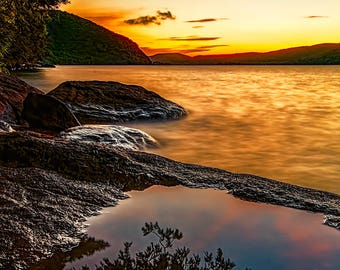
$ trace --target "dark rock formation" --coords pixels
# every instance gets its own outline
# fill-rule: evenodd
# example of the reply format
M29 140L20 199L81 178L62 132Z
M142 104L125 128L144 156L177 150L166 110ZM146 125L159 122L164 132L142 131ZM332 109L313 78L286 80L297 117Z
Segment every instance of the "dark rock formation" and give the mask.
M0 236L0 269L26 269L29 263L35 262L41 258L48 256L58 249L65 250L78 244L81 231L84 227L83 221L89 216L97 213L100 207L115 205L118 199L126 198L123 194L112 186L105 185L101 183L77 181L54 172L31 167L27 168L12 168L0 167L0 203L1 207L0 220L1 225Z
M0 218L2 228L0 235L0 268L13 269L32 263L58 249L73 245L80 236L81 223L85 216L91 215L101 207L115 203L116 199L123 198L120 191L141 190L154 184L173 185L180 184L191 187L210 187L228 191L235 196L246 200L286 206L294 208L324 213L327 217L326 224L339 228L340 204L340 195L300 187L250 175L233 174L222 170L177 162L155 155L142 152L138 152L96 143L83 143L76 141L36 137L32 134L15 132L0 135L0 202L2 206Z
M163 98L157 94L147 90L141 86L131 85L127 85L116 82L89 81L85 82L79 81L70 81L63 83L49 93L48 95L55 97L67 104L82 124L107 123L120 123L129 121L146 120L154 120L177 119L185 115L185 110L180 106Z
M42 94L30 93L26 98L24 102L24 106L22 114L22 117L28 122L30 126L43 129L62 130L72 127L80 125L79 121L76 118L73 114L64 103L55 98L51 96L43 95Z
M84 142L90 142L88 143L98 142L102 144L107 144L111 146L121 147L126 149L133 150L143 150L147 148L147 147L152 148L158 147L157 141L149 135L142 131L137 129L114 125L102 125L100 126L96 125L94 126L89 125L85 126L80 126L71 128L64 131L60 133L58 137L69 140L74 140Z
M0 119L7 122L11 124L19 124L21 121L21 113L23 109L23 103L26 97L30 93L42 93L41 91L27 84L21 80L13 76L8 75L0 72Z

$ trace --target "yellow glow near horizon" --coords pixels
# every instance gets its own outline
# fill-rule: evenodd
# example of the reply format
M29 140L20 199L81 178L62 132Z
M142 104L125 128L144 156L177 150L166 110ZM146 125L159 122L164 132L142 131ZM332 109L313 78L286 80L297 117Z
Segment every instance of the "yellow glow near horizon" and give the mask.
M160 0L146 0L142 1L134 0L117 1L103 0L92 1L88 0L71 0L71 4L62 7L62 9L89 19L113 31L126 36L138 43L148 55L159 52L180 52L192 55L205 54L220 54L253 51L261 52L296 46L312 45L319 43L340 43L340 17L338 13L340 9L340 0L334 0L239 0L214 0L206 1L174 0L170 1ZM163 20L159 19L160 25L153 23L146 25L135 24L131 26L123 21L138 18L142 16L156 16L158 11L165 12L170 11L176 18L175 20L167 19ZM198 21L203 19L210 19L209 21Z

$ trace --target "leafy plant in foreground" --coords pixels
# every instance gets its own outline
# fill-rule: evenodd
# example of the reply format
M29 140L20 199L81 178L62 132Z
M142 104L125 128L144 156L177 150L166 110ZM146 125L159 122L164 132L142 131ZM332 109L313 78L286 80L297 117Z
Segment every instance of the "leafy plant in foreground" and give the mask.
M222 250L219 247L215 255L206 251L201 259L201 256L196 254L190 255L190 249L186 247L172 249L174 242L183 238L183 233L176 229L168 228L164 229L160 227L158 223L154 223L150 222L145 224L142 228L143 235L146 236L151 234L157 237L158 243L151 242L143 251L139 252L132 256L130 250L133 242L128 242L124 243L124 249L120 250L117 258L112 261L106 258L101 263L101 265L96 267L96 270L155 270L228 270L233 269L236 265L229 259L224 258ZM91 269L84 265L81 269L86 270Z

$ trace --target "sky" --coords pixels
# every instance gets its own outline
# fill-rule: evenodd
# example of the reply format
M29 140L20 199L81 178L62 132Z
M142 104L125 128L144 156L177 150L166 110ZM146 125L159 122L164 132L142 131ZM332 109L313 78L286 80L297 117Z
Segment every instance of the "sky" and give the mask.
M61 8L62 9L90 20L109 29L114 32L127 36L138 44L147 55L172 52L181 53L190 55L223 54L247 52L265 52L290 47L312 45L320 43L340 43L340 0L211 0L207 1L195 0L124 0L120 1L112 0L71 0L71 3Z

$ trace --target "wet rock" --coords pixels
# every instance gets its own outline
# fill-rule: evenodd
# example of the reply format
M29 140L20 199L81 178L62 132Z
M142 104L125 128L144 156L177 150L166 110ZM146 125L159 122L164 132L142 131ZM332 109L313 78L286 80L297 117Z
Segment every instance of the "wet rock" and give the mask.
M3 132L13 132L15 131L7 122L0 120L0 133Z
M142 131L137 129L114 125L87 125L85 126L80 126L71 128L66 130L59 134L59 137L65 139L70 140L74 140L84 142L94 143L95 142L123 148L131 150L144 150L147 148L153 148L158 147L157 141L149 135Z
M117 199L122 198L121 191L142 190L154 184L170 186L179 184L191 187L207 187L225 190L237 197L251 201L267 203L327 214L327 224L338 228L340 213L340 196L335 194L292 185L251 175L234 174L223 170L178 162L152 154L94 143L85 143L76 140L50 139L31 133L23 133L13 132L0 135L0 212L0 251L0 268L17 269L44 257L57 249L70 247L80 239L83 219L96 212L100 207L115 204Z
M68 128L80 125L78 120L65 104L54 97L35 93L29 93L26 98L24 102L24 106L22 114L23 118L28 122L31 127L39 128L41 129L64 130Z
M157 94L147 90L141 86L131 85L127 85L116 82L88 81L71 81L63 83L49 93L48 95L55 97L67 104L82 124L111 123L120 123L129 121L146 120L154 120L177 119L183 117L186 113L182 107L170 101L163 98Z
M121 192L113 187L99 183L78 181L54 172L33 168L12 168L0 167L0 203L1 207L0 220L1 227L0 234L0 269L27 269L29 265L59 250L64 251L78 244L83 231L85 218L95 214L101 207L112 206L116 205L118 199L126 198Z
M324 221L324 225L325 224L329 226L333 227L339 230L340 230L340 216L328 215L327 214Z
M23 109L23 103L26 97L30 93L42 93L41 91L29 85L23 81L13 76L5 74L0 72L0 119L8 123L13 124L20 124L21 120L21 113Z

